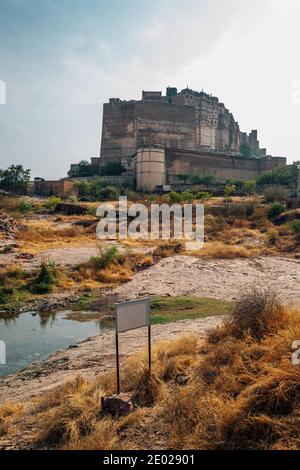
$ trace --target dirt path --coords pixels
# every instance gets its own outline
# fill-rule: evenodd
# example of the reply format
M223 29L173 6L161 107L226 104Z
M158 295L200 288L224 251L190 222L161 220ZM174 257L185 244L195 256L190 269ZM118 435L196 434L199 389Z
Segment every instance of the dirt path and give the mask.
M41 257L48 258L55 262L56 266L72 266L89 261L91 257L99 255L99 249L95 246L75 246L69 247L56 248L45 251L40 255L35 257L31 262L31 266L38 266L40 263ZM130 250L134 253L139 253L144 254L152 251L147 247L134 247ZM118 249L120 253L125 253L127 248L122 245L118 245ZM112 243L105 243L111 247Z
M254 285L260 287L264 286L272 288L282 295L284 301L300 304L300 261L278 257L261 257L254 259L208 260L184 256L176 256L161 261L156 265L144 271L137 273L130 282L114 290L116 295L127 300L145 296L196 296L234 301L247 287Z
M102 335L88 339L65 350L54 353L46 360L32 365L23 371L11 376L0 378L0 403L8 401L20 401L27 400L40 395L80 375L91 379L100 373L115 369L115 339L114 332L107 332ZM210 317L205 319L189 320L163 325L156 325L152 327L152 335L153 343L164 340L172 340L182 335L192 333L202 336L210 329L221 323L222 317ZM147 343L147 328L122 334L120 341L121 362L137 351L146 347Z

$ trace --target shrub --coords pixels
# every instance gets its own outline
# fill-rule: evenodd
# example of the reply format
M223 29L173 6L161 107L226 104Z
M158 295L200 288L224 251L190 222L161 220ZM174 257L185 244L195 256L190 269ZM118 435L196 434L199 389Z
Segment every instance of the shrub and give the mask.
M268 216L271 218L273 218L279 215L285 211L285 207L280 203L278 202L274 202L269 208L268 212Z
M211 193L203 191L199 191L201 192L198 192L196 197L200 200L204 199L206 200L211 198L212 197Z
M272 187L267 189L264 194L265 200L268 202L281 202L286 200L288 194L288 190L286 188L279 186L277 187Z
M242 219L246 218L247 212L247 208L245 204L234 204L229 207L228 214L229 217Z
M12 288L5 287L1 287L0 290L0 305L5 304L11 299L14 294L14 289Z
M113 186L106 186L102 188L101 188L98 193L100 201L101 200L113 200L118 199L120 195L120 191L117 187ZM92 194L93 194L93 189L91 190Z
M294 220L292 223L292 229L295 234L300 234L300 220Z
M88 215L96 217L97 211L97 207L94 207L92 206L87 209L87 213Z
M224 195L225 199L229 200L234 194L236 190L236 186L234 185L229 184L225 186L224 191Z
M106 181L99 180L95 180L89 185L88 190L86 193L86 200L95 201L100 201L117 199L120 195L120 191L118 187L114 186L108 185Z
M239 339L244 339L249 333L255 340L260 341L267 335L277 333L280 328L284 327L287 319L286 315L286 311L282 305L279 298L275 292L269 289L259 289L255 288L250 291L245 293L236 303L226 323L229 334Z
M168 194L170 195L168 195L171 202L172 203L180 203L181 201L181 195L178 193L174 191L173 191Z
M13 247L11 245L8 245L4 246L0 252L4 254L7 254L13 252Z
M94 269L102 269L106 268L109 264L117 260L117 259L119 255L117 246L113 245L113 246L109 247L106 249L100 248L100 255L91 257L90 262Z
M207 219L207 225L209 225L210 230L209 231L216 234L224 231L227 225L226 219L221 215L215 217L211 215L209 215ZM206 227L207 230L207 226Z
M18 209L21 213L25 214L24 213L30 212L33 208L32 204L28 203L30 202L25 201L21 201L18 207Z
M44 205L47 210L51 211L55 211L59 203L60 204L62 201L62 199L58 197L54 196L49 196L45 204Z
M275 245L278 239L279 235L277 231L275 230L271 230L273 231L268 232L267 237L268 235L268 240L271 245Z
M56 277L56 273L55 264L52 262L42 262L41 265L40 270L37 277L30 282L29 289L30 291L37 294L45 294L51 292L55 284Z
M195 198L194 194L193 193L189 191L186 191L182 193L181 198L182 202L184 202L191 203Z
M256 185L256 181L254 180L248 180L243 182L243 187L242 185L244 192L248 195L252 195L255 191Z
M124 193L127 197L128 201L133 202L138 202L140 199L140 195L136 192L132 190L128 190L128 189L124 191Z
M76 181L75 184L76 189L77 187L79 197L81 197L88 196L89 194L90 186L87 181Z
M196 185L204 185L208 187L211 186L219 185L220 183L220 182L215 176L211 175L206 176L194 175L192 178L192 183Z

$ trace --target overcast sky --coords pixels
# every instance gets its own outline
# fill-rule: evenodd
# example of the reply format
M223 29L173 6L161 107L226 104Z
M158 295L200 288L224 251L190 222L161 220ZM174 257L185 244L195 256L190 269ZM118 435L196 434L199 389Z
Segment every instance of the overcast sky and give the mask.
M261 145L274 155L286 156L290 162L300 158L300 61L298 48L300 44L300 0L20 0L0 0L0 79L6 83L6 105L0 105L0 168L19 163L32 170L32 176L41 176L49 179L65 176L70 164L99 154L101 129L102 104L112 97L127 99L139 99L143 89L164 90L169 85L181 89L187 86L196 90L202 89L219 97L231 111L244 132L258 128Z

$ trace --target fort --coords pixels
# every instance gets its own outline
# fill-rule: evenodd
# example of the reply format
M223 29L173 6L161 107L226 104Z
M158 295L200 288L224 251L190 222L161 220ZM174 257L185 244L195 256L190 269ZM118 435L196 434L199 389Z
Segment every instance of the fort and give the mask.
M266 149L260 147L257 130L252 130L249 134L240 131L239 125L232 114L219 99L204 92L197 92L187 88L179 92L174 87L168 87L165 96L159 91L143 91L141 100L122 101L118 98L111 98L103 107L103 119L100 158L92 158L92 166L102 167L113 162L122 164L126 174L131 176L138 190L145 191L152 191L159 186L179 184L182 179L194 176L214 176L220 179L252 179L267 171L286 165L286 158L268 156Z

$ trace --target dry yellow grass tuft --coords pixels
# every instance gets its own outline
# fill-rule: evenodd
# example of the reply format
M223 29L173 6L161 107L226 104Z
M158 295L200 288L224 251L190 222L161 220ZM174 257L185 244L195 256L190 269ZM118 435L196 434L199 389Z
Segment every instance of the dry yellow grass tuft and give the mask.
M18 418L20 415L23 409L23 405L19 403L15 404L10 402L6 403L0 407L0 437L9 433L10 429L10 427L14 422L14 420Z
M203 249L197 253L194 252L194 255L212 259L224 259L245 258L249 258L255 254L255 249L250 249L244 246L236 245L228 245L223 242L219 241L215 241L213 242L209 242L205 243Z
M153 255L159 258L164 258L172 256L178 254L182 253L184 251L185 247L184 243L176 240L171 240L167 241L163 241L158 244L153 253Z

